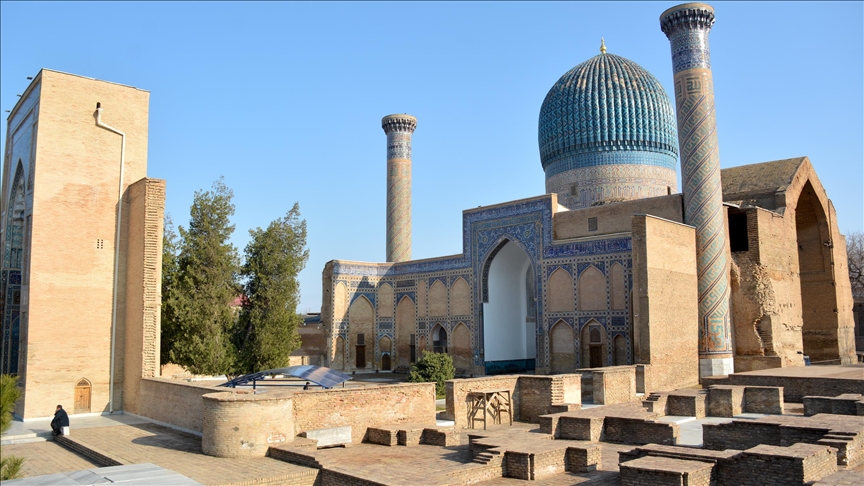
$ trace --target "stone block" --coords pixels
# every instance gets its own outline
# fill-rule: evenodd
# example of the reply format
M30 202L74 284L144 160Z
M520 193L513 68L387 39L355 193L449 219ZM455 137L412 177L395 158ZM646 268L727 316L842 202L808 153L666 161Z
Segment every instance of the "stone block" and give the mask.
M572 417L564 415L558 419L559 438L571 440L584 440L594 442L599 442L603 429L604 417Z
M744 412L749 413L782 414L784 403L782 387L754 386L746 386L744 390Z
M317 440L319 448L343 445L347 446L352 443L352 426L342 426L340 427L335 427L304 431L300 435L305 438Z
M714 417L733 417L742 413L744 406L744 387L731 385L712 385L708 390L708 395L706 401L706 415Z

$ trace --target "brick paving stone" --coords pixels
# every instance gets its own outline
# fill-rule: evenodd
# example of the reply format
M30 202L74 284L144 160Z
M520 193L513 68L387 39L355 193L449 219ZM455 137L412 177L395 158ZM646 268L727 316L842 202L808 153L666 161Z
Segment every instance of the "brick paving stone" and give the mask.
M130 464L151 463L176 472L201 483L211 485L250 484L313 484L317 473L315 469L291 464L266 457L250 458L217 458L201 453L201 437L154 424L148 424L82 429L69 437L82 444L102 450L113 458Z
M99 467L99 465L87 458L56 443L43 441L19 444L2 445L2 457L15 456L25 458L21 471L21 478L81 470Z

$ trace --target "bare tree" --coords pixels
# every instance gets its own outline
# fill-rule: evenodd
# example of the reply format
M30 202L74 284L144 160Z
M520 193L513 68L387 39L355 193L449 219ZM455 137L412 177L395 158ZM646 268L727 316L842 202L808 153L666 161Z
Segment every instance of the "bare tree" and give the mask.
M853 296L858 297L864 297L864 233L860 232L854 232L846 235L848 266Z

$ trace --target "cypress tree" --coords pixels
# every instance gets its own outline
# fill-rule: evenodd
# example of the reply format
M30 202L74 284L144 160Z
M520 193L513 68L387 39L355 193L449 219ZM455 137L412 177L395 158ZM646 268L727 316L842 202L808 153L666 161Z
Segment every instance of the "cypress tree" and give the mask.
M296 311L300 293L298 274L305 267L309 254L306 248L306 222L300 218L299 204L295 203L285 216L275 220L265 229L258 228L250 230L251 240L245 249L245 261L241 272L244 283L244 299L235 338L240 360L239 369L244 373L288 366L291 352L300 346L300 339L296 329L302 322L302 317Z
M177 255L176 270L163 297L165 316L163 323L167 329L162 330L171 341L166 344L169 361L183 366L194 374L220 374L233 372L237 353L230 339L236 320L230 305L237 295L239 290L236 280L239 265L237 251L229 241L234 228L229 219L234 213L233 192L220 177L209 191L197 191L194 196L188 229L179 226L179 251Z

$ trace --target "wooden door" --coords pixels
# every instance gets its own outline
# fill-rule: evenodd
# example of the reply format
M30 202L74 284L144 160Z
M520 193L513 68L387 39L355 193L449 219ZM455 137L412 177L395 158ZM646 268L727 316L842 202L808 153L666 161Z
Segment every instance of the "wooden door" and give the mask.
M358 369L366 367L366 354L365 345L356 345L356 361L355 365Z
M590 345L590 367L592 368L599 367L603 367L602 351L602 347L597 345Z
M386 353L382 355L381 364L382 370L389 371L391 368L391 358L389 354Z
M85 380L80 380L75 388L73 413L90 413L91 409L91 387L89 382Z

